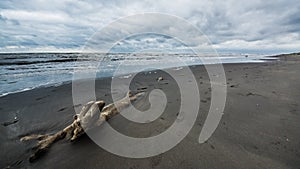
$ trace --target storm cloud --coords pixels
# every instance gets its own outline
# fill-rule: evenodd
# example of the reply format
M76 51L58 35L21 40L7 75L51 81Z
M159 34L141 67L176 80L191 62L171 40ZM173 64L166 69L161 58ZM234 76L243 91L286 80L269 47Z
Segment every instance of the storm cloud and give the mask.
M0 1L0 52L31 51L80 51L81 49L93 34L102 28L121 17L142 13L153 12L168 14L180 17L186 20L195 26L205 34L209 39L214 48L221 52L226 52L230 51L239 52L268 52L272 53L289 52L296 52L300 46L300 4L298 0L283 1L285 0L267 1L256 0L250 1L233 0L225 1L218 0L210 1L177 0L173 1L128 1L114 0L110 1L82 0L54 0L50 1L36 0L21 1L13 0ZM160 46L169 46L174 44L174 48L178 47L177 43L171 42L167 39L159 38L153 41L150 36L145 42L152 42L152 48L154 43ZM121 44L130 46L130 42L136 43L137 40L129 40Z

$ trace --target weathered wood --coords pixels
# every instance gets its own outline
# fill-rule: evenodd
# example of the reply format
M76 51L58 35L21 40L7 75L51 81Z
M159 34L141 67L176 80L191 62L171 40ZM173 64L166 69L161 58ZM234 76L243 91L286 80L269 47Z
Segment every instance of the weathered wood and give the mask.
M128 107L132 101L136 100L140 96L144 93L139 93L135 95L132 95L131 92L128 92L126 97L114 103L112 103L106 106L104 101L91 101L84 105L80 113L74 116L74 121L69 125L62 130L53 135L45 134L46 135L36 134L22 137L20 140L23 141L34 140L38 140L37 145L33 148L34 152L30 157L28 161L33 162L37 159L49 149L52 144L58 141L67 137L71 142L79 138L83 134L87 131L95 127L99 126L105 121L120 113L124 109Z

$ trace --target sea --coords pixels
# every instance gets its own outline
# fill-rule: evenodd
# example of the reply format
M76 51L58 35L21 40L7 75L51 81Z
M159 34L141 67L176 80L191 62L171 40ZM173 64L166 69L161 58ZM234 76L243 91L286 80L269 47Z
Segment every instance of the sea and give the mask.
M179 71L181 66L192 65L203 65L203 57L205 60L205 64L214 64L215 56L204 55L199 58L199 56L194 54L175 54L153 53L134 54L124 53L112 53L108 54L100 53L0 53L0 97L13 93L21 92L41 87L56 86L60 85L64 83L68 83L74 80L74 72L83 71L95 71L95 64L100 68L96 70L96 78L115 76L116 69L122 65L121 74L124 74L124 78L128 77L128 74L137 72L138 68L156 69L173 68ZM274 57L269 57L262 54L231 54L219 54L218 60L222 63L262 63L267 61L277 59ZM83 80L86 77L82 76Z

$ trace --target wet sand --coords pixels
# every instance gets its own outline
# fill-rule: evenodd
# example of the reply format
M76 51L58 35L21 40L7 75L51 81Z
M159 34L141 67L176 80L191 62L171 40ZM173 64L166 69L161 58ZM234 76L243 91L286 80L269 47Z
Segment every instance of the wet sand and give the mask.
M275 169L290 168L299 169L300 165L300 77L300 55L296 56L281 56L279 61L251 64L228 64L224 65L227 81L227 99L224 114L218 128L210 139L206 143L198 144L198 138L208 111L211 99L209 79L204 66L191 66L199 87L201 99L199 114L194 126L185 139L174 148L158 156L140 159L125 158L112 154L97 146L90 138L85 135L77 141L72 143L62 140L53 145L48 152L34 163L29 163L28 159L35 142L19 142L20 137L29 134L37 134L54 133L71 123L75 108L80 108L81 105L73 105L71 84L67 84L56 87L42 88L6 96L0 98L0 134L0 168L133 168L263 168L271 168ZM164 91L168 99L167 107L162 115L156 120L148 124L139 124L131 122L120 116L116 116L108 121L114 128L126 135L137 137L148 137L161 133L173 123L178 113L180 101L178 87L174 80L163 71L150 71L153 73L141 73L135 77L130 87L133 92L142 91L149 92L154 89L160 89ZM110 86L111 78L104 78L96 81L96 90L97 98L110 103L111 99ZM134 105L139 109L146 109L149 105L147 98L143 98ZM161 76L165 79L159 82L155 79ZM176 70L177 74L181 75L180 70Z

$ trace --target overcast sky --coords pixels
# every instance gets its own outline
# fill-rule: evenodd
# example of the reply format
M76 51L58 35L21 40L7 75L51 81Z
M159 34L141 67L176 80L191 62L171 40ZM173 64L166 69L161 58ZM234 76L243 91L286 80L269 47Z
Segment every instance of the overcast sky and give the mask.
M146 1L139 0L135 1L115 0L104 1L92 0L28 0L24 1L16 0L0 0L0 52L31 51L80 51L83 46L90 37L97 31L119 18L140 13L155 12L174 15L185 19L199 29L208 37L214 48L220 52L261 53L271 53L300 52L300 0L275 0L271 1L255 0L230 0L226 1L222 0L180 0L160 1L156 2L152 0ZM169 40L159 37L154 43L161 46L175 44ZM125 43L119 43L128 45L135 40L129 40ZM155 37L147 37L149 42Z

